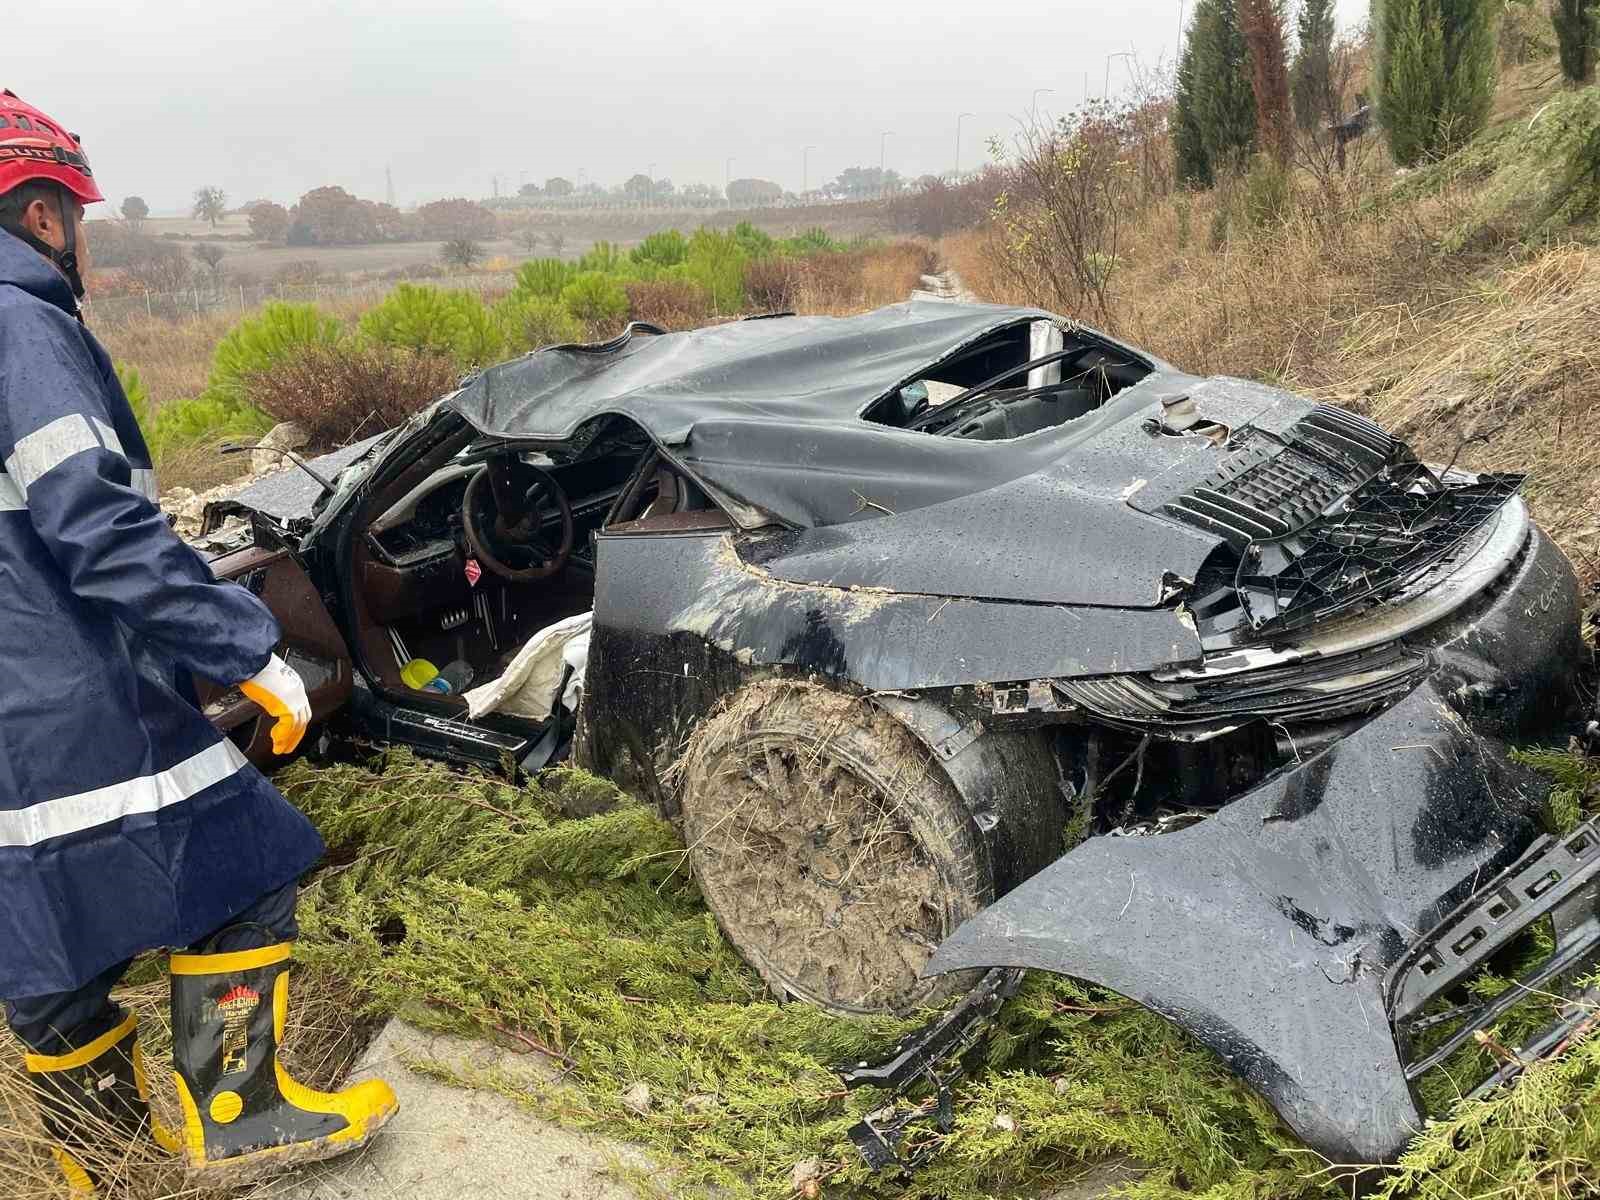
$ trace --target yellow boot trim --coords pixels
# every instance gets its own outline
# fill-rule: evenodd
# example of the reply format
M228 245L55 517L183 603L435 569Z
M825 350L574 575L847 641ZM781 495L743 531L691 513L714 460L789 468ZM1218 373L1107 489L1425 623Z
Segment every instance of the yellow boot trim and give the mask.
M160 1148L170 1154L177 1155L183 1153L183 1144L179 1137L156 1117L152 1108L150 1115L150 1129L152 1138ZM131 1056L135 1081L139 1096L149 1107L150 1099L150 1090L141 1042L136 1038L133 1044Z
M130 1013L123 1022L88 1045L64 1055L52 1056L28 1053L24 1057L25 1066L30 1073L41 1074L61 1072L84 1067L110 1050L136 1030L136 1017Z
M70 1194L75 1197L93 1197L99 1194L86 1169L66 1149L54 1148L53 1157L67 1184Z
M182 1075L174 1071L174 1078L184 1122L182 1145L190 1168L199 1168L206 1165L204 1129L199 1111Z
M303 1111L341 1116L347 1122L346 1127L320 1140L330 1145L361 1145L398 1109L398 1099L388 1084L380 1080L369 1080L335 1093L320 1092L296 1081L286 1071L276 1056L273 1065L280 1094L287 1103ZM277 1042L282 1045L288 1010L288 972L278 976L274 986L274 1023Z
M217 954L173 954L170 959L171 974L183 976L202 976L230 974L258 969L288 960L292 957L293 943L282 943L256 950Z

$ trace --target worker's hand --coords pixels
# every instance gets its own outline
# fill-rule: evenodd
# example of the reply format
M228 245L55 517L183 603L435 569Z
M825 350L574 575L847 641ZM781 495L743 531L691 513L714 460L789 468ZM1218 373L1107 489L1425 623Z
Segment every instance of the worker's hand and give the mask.
M302 680L288 664L274 654L265 668L255 676L240 685L245 696L259 705L271 716L277 718L272 732L273 752L279 756L292 753L304 736L312 716L311 706Z

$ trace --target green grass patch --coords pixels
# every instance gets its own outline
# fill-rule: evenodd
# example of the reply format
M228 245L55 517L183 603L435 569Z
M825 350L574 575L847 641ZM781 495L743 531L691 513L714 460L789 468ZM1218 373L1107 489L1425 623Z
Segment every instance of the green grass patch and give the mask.
M535 1091L501 1078L457 1081L504 1091L547 1118L643 1143L672 1165L680 1194L787 1197L795 1164L815 1158L833 1195L958 1199L1043 1193L1093 1161L1131 1157L1153 1168L1123 1193L1146 1198L1335 1197L1342 1189L1264 1103L1189 1035L1130 1001L1074 981L1036 972L1004 1010L981 1072L956 1086L954 1130L914 1135L929 1161L915 1173L868 1174L845 1137L849 1125L886 1101L877 1092L844 1093L832 1066L885 1051L911 1022L837 1020L801 1004L776 1004L722 936L686 871L676 829L605 782L574 769L553 770L526 788L445 768L393 751L363 766L289 767L277 783L324 831L332 861L305 895L303 954L310 964L353 981L370 1016L397 1013L431 1028L540 1044L571 1059L566 1086ZM1559 1061L1537 1064L1519 1087L1481 1101L1451 1103L1487 1067L1486 1051L1470 1046L1428 1083L1446 1119L1430 1123L1381 1190L1384 1197L1581 1196L1600 1190L1600 1042L1587 1042ZM1600 794L1600 764L1549 750L1525 757L1557 778L1556 825L1592 811ZM1493 1033L1510 1046L1549 1017L1539 1010L1513 1013ZM1509 985L1506 978L1485 972L1470 989L1486 997ZM641 1082L649 1087L651 1106L640 1113L624 1098ZM1534 938L1518 953L1531 957L1549 949Z
M579 770L548 772L537 785L518 788L391 753L367 766L290 767L277 783L325 832L333 862L305 896L303 954L355 981L372 1015L398 1012L433 1028L534 1040L573 1059L569 1087L518 1099L572 1125L634 1139L670 1159L684 1187L714 1186L742 1196L787 1196L795 1163L820 1159L831 1190L866 1196L975 1197L1042 1189L1087 1162L1131 1155L1158 1167L1135 1187L1135 1195L1321 1195L1317 1167L1264 1104L1206 1050L1166 1021L1116 996L1050 975L1033 975L1005 1011L984 1072L957 1087L955 1130L918 1134L932 1158L915 1175L869 1175L846 1140L847 1127L886 1100L876 1092L845 1094L831 1068L841 1062L883 1053L910 1022L839 1020L799 1004L778 1005L723 938L686 873L675 829ZM654 1100L645 1114L629 1109L622 1097L642 1081ZM568 818L608 795L618 806L599 816Z
M1457 152L1412 174L1394 189L1393 200L1404 201L1440 194L1452 189L1471 189L1469 209L1445 237L1448 251L1484 245L1508 237L1531 243L1588 234L1584 227L1600 216L1600 85L1557 94L1530 119L1519 119L1487 130Z

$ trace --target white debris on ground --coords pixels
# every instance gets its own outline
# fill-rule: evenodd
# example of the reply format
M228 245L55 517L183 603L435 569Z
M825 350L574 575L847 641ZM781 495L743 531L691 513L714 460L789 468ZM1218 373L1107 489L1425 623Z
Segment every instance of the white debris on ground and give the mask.
M198 492L186 487L174 487L163 492L159 498L160 508L174 519L174 530L186 541L199 535L206 506L210 503L228 498L264 477L286 469L295 469L292 463L277 450L298 450L309 444L309 435L298 425L285 421L276 426L257 443L258 449L252 451L250 459L251 469L247 474L218 486Z
M968 303L975 303L979 300L966 286L954 271L948 270L936 274L921 276L922 287L912 292L911 300L941 300Z

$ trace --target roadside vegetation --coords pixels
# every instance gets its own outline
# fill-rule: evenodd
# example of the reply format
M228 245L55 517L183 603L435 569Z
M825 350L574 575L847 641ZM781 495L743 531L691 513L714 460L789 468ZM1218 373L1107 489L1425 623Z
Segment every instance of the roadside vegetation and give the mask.
M522 262L509 291L498 296L404 281L367 309L273 302L235 322L141 322L107 334L112 354L141 383L135 404L164 484L205 488L237 474L242 461L217 455L219 444L259 437L280 421L294 421L309 435L313 448L328 448L380 432L446 392L466 373L544 346L605 339L633 320L675 331L753 313L787 310L841 314L904 298L935 262L929 246L912 242L838 241L821 229L779 239L747 223L728 230L660 231L629 250L603 240L574 262L551 257Z
M919 1171L868 1173L845 1132L889 1097L840 1089L836 1065L886 1052L913 1022L836 1020L802 1004L777 1004L720 933L687 872L677 830L602 780L564 767L522 788L389 752L361 764L288 767L276 782L326 835L331 856L303 893L296 1015L288 1050L296 1072L325 1085L347 1070L372 1027L389 1016L547 1056L566 1068L559 1083L534 1085L498 1075L443 1077L464 1087L498 1090L550 1120L647 1145L671 1174L673 1194L781 1199L799 1194L946 1200L1048 1193L1096 1162L1125 1161L1150 1167L1121 1193L1142 1200L1318 1198L1348 1195L1349 1181L1297 1143L1269 1107L1206 1050L1165 1020L1113 994L1041 973L1028 977L982 1054L981 1068L954 1086L952 1127L916 1126L907 1149L927 1156ZM1466 1196L1561 1197L1591 1195L1600 1178L1600 1131L1589 1116L1600 1095L1600 1041L1589 1040L1492 1100L1449 1106L1452 1090L1480 1064L1461 1062L1462 1078L1435 1083L1446 1118L1425 1131L1378 1195L1445 1200ZM11 1043L0 1038L0 1174L18 1200L50 1197L52 1171ZM1559 781L1549 820L1561 828L1600 811L1600 765L1554 753L1534 758ZM109 1167L130 1200L191 1197L172 1162L148 1147ZM153 1062L169 1045L160 961L139 963L120 999L139 1013ZM1507 1046L1549 1016L1548 1006L1532 1006L1495 1031ZM170 1116L174 1102L165 1073L155 1074L157 1110ZM1489 975L1474 984L1487 996L1509 985Z

